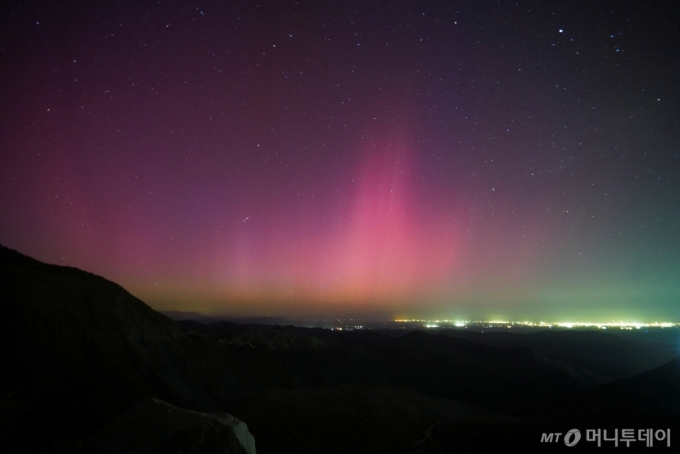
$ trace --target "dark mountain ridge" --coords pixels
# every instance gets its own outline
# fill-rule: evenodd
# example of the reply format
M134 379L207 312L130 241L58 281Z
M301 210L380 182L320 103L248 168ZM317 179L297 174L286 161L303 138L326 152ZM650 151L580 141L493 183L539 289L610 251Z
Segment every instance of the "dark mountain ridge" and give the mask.
M492 332L483 333L470 330L446 330L440 331L445 335L497 348L529 348L550 364L565 371L581 381L590 385L603 384L625 378L660 366L679 355L677 346L680 329L667 329L664 337L659 333L647 334L649 330L636 330L632 333L623 330L563 329L556 329L530 333Z
M219 349L200 343L183 333L172 320L158 313L114 283L95 275L73 268L45 264L0 246L0 303L6 322L0 334L5 372L2 376L2 412L3 440L35 452L37 440L54 440L60 446L81 444L95 429L146 397L157 397L181 407L205 411L223 411L236 394L237 385L223 361ZM59 415L51 424L36 427L31 421L44 414Z
M318 388L346 384L367 385L375 383L386 383L416 390L425 394L460 400L483 406L493 410L508 410L518 406L554 398L559 395L584 389L585 385L564 372L550 366L535 358L531 350L524 348L499 349L445 336L416 331L400 337L390 337L371 331L334 331L315 328L269 325L244 325L223 321L205 325L191 321L183 321L178 323L188 332L201 332L217 339L238 359L235 363L248 365L258 373L258 379L265 387L300 388Z

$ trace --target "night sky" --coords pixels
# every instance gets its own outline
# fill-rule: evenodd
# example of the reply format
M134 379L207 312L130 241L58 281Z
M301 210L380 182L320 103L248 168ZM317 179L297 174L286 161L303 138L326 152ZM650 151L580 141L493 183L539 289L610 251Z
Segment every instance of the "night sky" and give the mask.
M302 316L341 315L502 319L542 321L680 321L680 3L668 1L460 1L345 1L229 1L11 2L0 9L0 243L44 261L78 267L115 281L156 309L239 315Z

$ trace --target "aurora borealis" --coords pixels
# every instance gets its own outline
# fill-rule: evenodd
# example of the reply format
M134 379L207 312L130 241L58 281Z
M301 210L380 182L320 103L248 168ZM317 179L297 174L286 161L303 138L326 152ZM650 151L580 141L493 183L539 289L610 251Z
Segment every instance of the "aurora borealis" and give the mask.
M578 6L559 2L254 2L67 2L62 3L24 2L3 6L1 28L0 243L44 261L78 267L117 282L156 309L242 315L385 314L416 317L602 320L680 320L680 57L679 7L671 3L592 1Z

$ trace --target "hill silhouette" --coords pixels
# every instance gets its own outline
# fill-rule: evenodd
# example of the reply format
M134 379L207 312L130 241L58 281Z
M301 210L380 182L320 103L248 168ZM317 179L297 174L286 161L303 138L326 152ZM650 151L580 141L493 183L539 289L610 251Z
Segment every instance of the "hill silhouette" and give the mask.
M98 276L73 268L45 264L0 246L0 303L5 322L0 334L4 372L2 376L2 443L25 452L56 451L82 445L94 431L144 398L157 397L180 407L206 411L222 411L234 397L237 386L218 350L186 335L173 321L155 311L116 284ZM52 415L50 424L36 424L46 416Z

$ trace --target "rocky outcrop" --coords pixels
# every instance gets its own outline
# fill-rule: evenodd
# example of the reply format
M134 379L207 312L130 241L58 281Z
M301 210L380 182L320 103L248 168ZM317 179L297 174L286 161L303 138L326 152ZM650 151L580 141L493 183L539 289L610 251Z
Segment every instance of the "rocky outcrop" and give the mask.
M182 409L154 398L142 401L95 436L93 440L99 452L104 453L198 453L233 454L256 454L255 441L244 422L233 416L226 413L203 413Z

